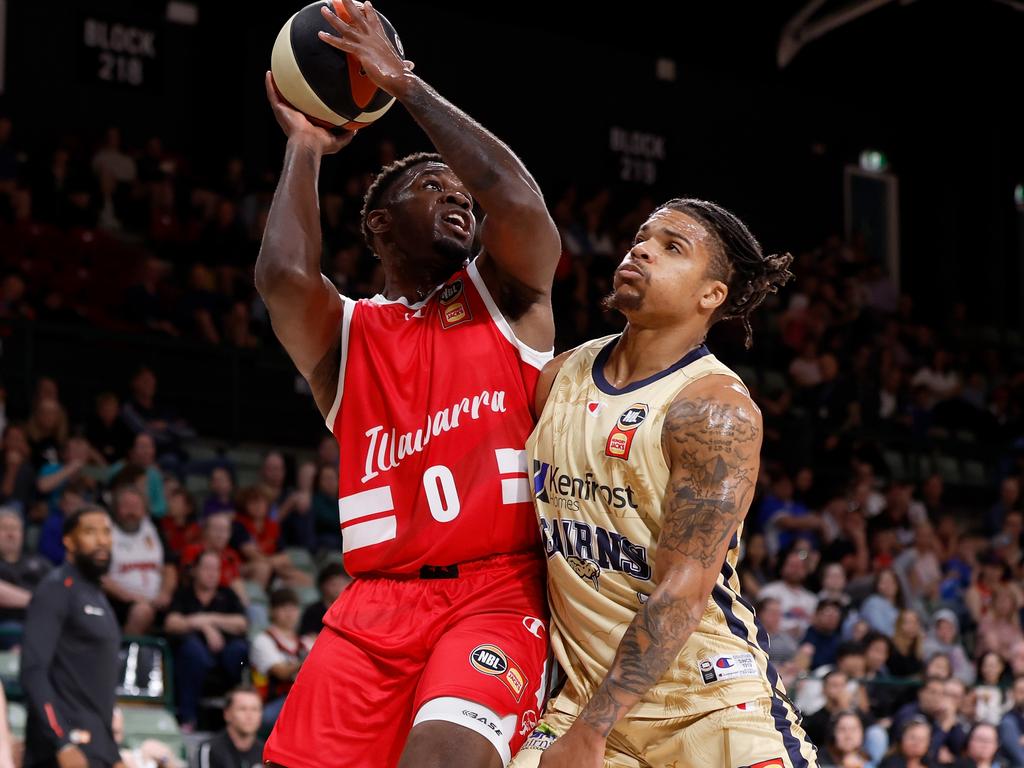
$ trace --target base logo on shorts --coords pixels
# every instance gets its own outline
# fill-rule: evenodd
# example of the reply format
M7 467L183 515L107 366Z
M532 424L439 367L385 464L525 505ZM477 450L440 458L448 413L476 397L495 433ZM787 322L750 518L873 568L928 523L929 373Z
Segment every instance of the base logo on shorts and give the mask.
M743 766L740 768L786 768L782 757L778 757L769 760L763 761L747 766Z
M542 751L546 750L553 742L557 738L557 734L548 726L541 722L537 727L524 742L521 749L532 749Z
M470 662L474 669L484 674L496 677L509 689L517 703L521 700L523 693L529 682L519 665L499 648L492 644L486 644L475 647L470 655Z
M485 716L470 710L463 710L461 714L479 723L493 731L498 737L503 737L503 733L499 725L490 720Z

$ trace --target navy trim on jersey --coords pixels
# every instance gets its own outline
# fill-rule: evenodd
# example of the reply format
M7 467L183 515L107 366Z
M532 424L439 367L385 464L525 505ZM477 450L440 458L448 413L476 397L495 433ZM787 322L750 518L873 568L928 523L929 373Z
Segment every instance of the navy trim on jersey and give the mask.
M642 380L630 384L620 389L615 387L607 381L603 369L615 344L621 339L621 335L610 340L599 352L594 360L592 368L592 376L595 383L602 392L609 395L618 395L632 392L651 384L681 369L695 361L711 353L703 343L689 352L681 359L669 367Z
M733 611L730 593L753 613L741 596L735 593L730 588L715 584L711 596L725 617L727 625L735 636L745 641L751 646L763 651L770 643L762 625L755 619L757 644L750 641L746 626ZM777 693L771 697L771 713L777 729L782 737L784 745L794 768L809 768L809 764L802 754L800 748L800 742L792 732L792 723L786 715L786 705ZM773 691L777 691L779 683L779 676L769 660L766 665L768 681ZM723 562L722 574L727 584L734 571L728 562ZM794 709L794 716L799 719L799 714Z

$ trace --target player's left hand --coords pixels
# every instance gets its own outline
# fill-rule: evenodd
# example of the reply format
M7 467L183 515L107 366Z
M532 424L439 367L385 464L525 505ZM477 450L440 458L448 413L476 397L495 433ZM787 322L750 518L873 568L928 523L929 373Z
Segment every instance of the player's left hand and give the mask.
M319 36L322 41L359 59L364 71L373 83L392 96L399 97L401 88L414 66L413 62L404 60L393 47L376 12L369 1L360 4L352 0L332 0L332 8L325 4L321 9L322 14L338 35L320 32ZM350 20L346 21L337 12L339 6L343 6Z
M604 757L606 740L590 729L573 726L566 733L555 740L543 753L538 768L604 768Z

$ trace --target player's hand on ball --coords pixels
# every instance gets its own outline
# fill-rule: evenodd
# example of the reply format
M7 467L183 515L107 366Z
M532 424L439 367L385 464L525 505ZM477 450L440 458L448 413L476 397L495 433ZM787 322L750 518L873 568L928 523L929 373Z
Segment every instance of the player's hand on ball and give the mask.
M301 112L292 107L280 94L275 86L272 73L268 71L265 78L265 84L267 95L276 119L289 140L298 141L324 155L336 153L350 143L355 134L354 132L335 133L314 124Z
M597 737L595 732L590 731L585 736L580 729L572 727L564 735L556 739L543 753L538 768L604 768L605 740Z
M326 43L358 58L367 77L379 88L395 97L400 97L398 91L406 76L414 67L413 62L403 59L392 45L385 32L382 24L370 2L358 3L353 0L331 0L334 6L342 5L350 20L344 19L332 8L325 4L321 9L321 13L337 34L319 33L321 39Z

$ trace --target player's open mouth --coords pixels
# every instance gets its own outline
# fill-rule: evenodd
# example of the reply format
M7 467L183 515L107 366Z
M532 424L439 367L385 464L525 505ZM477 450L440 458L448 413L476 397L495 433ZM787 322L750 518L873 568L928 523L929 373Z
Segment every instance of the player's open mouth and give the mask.
M467 237L470 233L470 224L468 215L463 212L450 212L442 216L442 221L463 235Z

